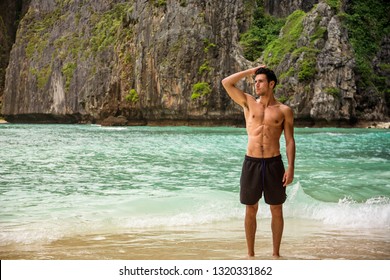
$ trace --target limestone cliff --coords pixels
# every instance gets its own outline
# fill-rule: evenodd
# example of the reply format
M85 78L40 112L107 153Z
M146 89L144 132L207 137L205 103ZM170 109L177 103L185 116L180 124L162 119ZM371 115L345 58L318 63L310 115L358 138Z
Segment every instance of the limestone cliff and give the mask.
M348 41L347 35L334 11L327 4L322 2L306 14L302 12L296 12L289 20L292 28L301 29L296 38L290 40L290 52L280 58L275 66L276 73L280 73L281 86L277 90L277 95L285 100L293 108L298 119L317 120L343 120L348 121L355 116L356 102L354 98L356 87L354 73L355 62L352 48ZM272 64L272 58L276 55L273 49L268 49L266 53L268 57L263 58ZM283 32L291 32L285 28Z
M242 121L241 114L221 89L220 79L230 73L246 67L247 61L241 56L238 41L239 30L246 30L248 16L241 1L140 1L102 0L86 1L78 0L64 1L32 0L28 11L21 22L7 71L3 113L9 121L105 122L124 124L129 123L141 124L167 120L190 121Z
M6 73L2 113L9 122L88 122L115 125L138 124L244 124L241 108L233 103L226 94L220 82L223 77L257 63L245 60L239 41L240 34L249 29L258 0L133 0L129 1L123 0L31 0L19 25ZM293 108L297 119L316 121L354 121L358 119L386 119L387 107L383 97L376 98L368 108L363 101L368 95L356 85L355 57L339 12L324 1L304 0L263 1L266 12L281 17L290 15L285 26L281 31L279 42L283 44L291 25L299 25L299 34L288 42L289 50L282 57L272 43L265 51L262 60L275 69L281 80L276 96ZM378 71L386 71L386 67L380 67L388 57L388 39L383 39L383 47L376 60ZM244 81L241 85L250 92L250 84Z
M9 57L12 46L15 41L16 32L18 27L18 23L20 19L26 11L29 5L29 1L16 0L2 0L0 3L0 112L1 114L2 101L2 97L4 92L5 80L5 74L7 66L9 62Z
M268 46L260 60L274 68L280 78L280 84L275 92L278 97L293 108L297 119L313 124L341 123L352 124L360 120L386 120L389 112L386 103L386 90L380 91L381 84L388 88L390 82L388 44L386 33L384 35L379 52L376 56L374 65L366 66L365 72L369 72L368 67L373 67L377 80L382 80L374 85L367 77L367 83L361 83L362 78L357 69L356 60L356 51L351 44L344 18L348 1L332 1L338 5L330 6L328 1L321 1L306 13L302 10L296 10L290 14L278 38ZM288 2L291 6L303 5L305 1L299 1L281 0L282 12ZM359 44L366 44L362 40ZM374 46L376 42L369 42Z

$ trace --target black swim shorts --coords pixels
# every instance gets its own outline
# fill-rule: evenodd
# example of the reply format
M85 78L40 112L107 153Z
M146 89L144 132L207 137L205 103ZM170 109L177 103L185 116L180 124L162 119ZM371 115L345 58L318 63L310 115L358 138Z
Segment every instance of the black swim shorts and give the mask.
M282 182L285 171L281 155L270 158L258 158L250 157L246 155L243 164L240 182L240 200L242 204L249 205L254 205L259 201L263 192L265 202L270 205L276 205L283 204L286 199L286 188L284 187Z

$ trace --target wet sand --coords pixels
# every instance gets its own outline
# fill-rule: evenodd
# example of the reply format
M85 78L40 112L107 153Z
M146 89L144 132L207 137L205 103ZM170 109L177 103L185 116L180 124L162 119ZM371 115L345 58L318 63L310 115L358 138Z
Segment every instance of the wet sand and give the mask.
M147 229L131 231L124 233L104 233L67 237L52 242L28 244L14 244L0 245L0 259L24 259L28 260L37 259L76 260L80 259L95 260L238 260L246 258L246 245L244 231L241 221L235 220L225 224L220 223L204 225L192 228L175 228ZM346 230L334 229L317 222L302 220L293 220L285 219L285 229L281 247L282 259L308 260L327 259L370 260L390 260L390 235L388 230L384 229ZM272 259L272 244L269 218L259 221L256 239L256 260Z

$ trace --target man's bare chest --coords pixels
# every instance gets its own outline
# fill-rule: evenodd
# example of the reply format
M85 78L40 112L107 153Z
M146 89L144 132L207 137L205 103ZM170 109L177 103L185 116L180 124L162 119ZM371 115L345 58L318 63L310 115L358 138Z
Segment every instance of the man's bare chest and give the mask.
M272 126L279 126L283 123L284 117L284 116L282 112L278 106L272 106L268 107L260 106L253 106L253 107L249 109L246 115L247 121L261 125Z

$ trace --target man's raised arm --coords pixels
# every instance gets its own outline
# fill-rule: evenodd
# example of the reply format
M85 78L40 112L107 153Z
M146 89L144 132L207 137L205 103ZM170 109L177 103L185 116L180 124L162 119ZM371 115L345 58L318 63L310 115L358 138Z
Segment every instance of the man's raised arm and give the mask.
M245 93L240 89L235 86L240 80L250 75L254 75L256 71L259 67L255 67L257 68L253 68L238 72L227 77L222 80L222 84L226 90L229 96L238 104L243 107L247 107L247 99Z

